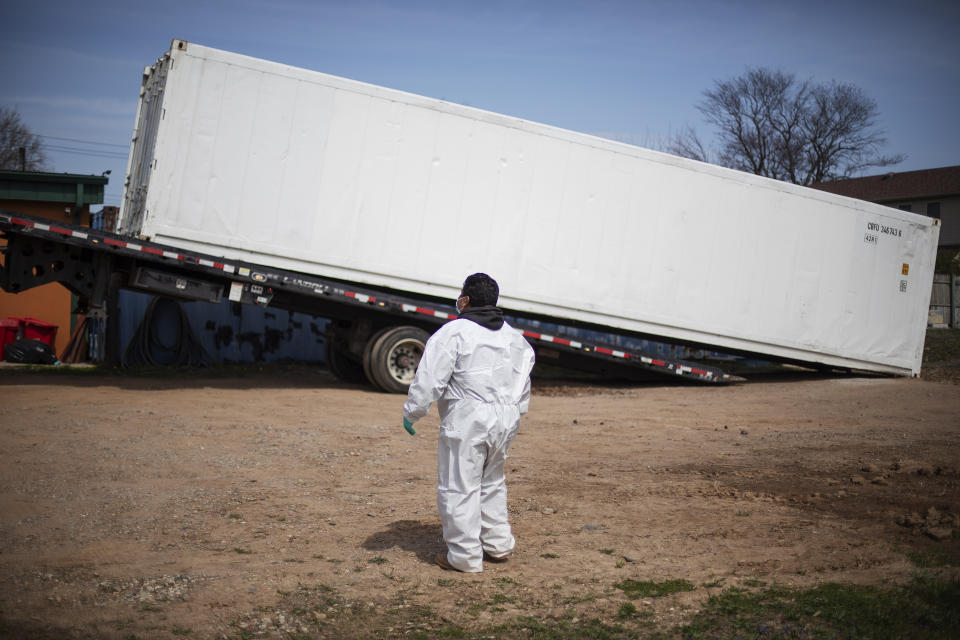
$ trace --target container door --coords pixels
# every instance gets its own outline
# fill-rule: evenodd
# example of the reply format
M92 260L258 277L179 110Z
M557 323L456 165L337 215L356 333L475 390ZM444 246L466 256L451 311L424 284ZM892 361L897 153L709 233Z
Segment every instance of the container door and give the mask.
M154 161L154 153L158 127L163 115L163 98L168 73L172 65L170 55L168 52L151 67L145 69L143 77L137 114L130 151L122 201L117 228L118 233L129 235L138 235L143 225L146 196Z

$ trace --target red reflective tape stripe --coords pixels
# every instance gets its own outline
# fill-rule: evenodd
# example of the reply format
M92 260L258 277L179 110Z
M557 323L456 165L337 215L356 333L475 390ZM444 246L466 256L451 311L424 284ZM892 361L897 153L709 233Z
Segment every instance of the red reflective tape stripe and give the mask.
M536 339L540 339L541 335L537 333L530 331L525 331L527 330L523 331L523 335L529 337Z
M220 263L214 262L214 267L223 270L225 267L226 266L222 263Z
M562 344L563 345L570 346L570 341L565 339L554 337L553 341L556 343Z
M600 347L595 347L595 351L601 353L608 354L606 355L611 355L613 354L612 350L607 349Z
M348 297L355 298L355 299L364 294L360 294L350 291L344 291L344 295ZM367 301L369 303L376 303L376 298L372 296L366 295Z
M34 223L24 220L16 218L11 218L11 222L15 224L18 224L23 226L32 227L34 226Z
M126 242L119 241L109 238L104 238L104 243L109 245L121 247L126 247Z
M142 247L142 251L148 253L156 255L163 255L163 252L164 251L149 247Z
M652 360L652 364L656 366L667 366L666 362L658 360Z
M691 372L700 375L708 375L708 372L704 370L696 369L691 369Z
M67 229L51 226L49 229L54 232L61 234L72 236L73 232Z

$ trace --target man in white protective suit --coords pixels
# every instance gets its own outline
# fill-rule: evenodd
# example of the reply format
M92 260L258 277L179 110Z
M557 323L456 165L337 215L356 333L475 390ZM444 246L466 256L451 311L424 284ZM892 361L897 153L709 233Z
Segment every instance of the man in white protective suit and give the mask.
M459 318L444 325L429 338L403 408L405 428L413 435L412 424L425 415L433 402L437 401L441 422L438 446L438 505L447 552L436 555L436 563L443 568L469 572L482 572L483 560L505 562L516 544L508 522L504 462L518 429L520 416L527 412L530 394L530 375L535 359L533 350L520 331L505 323L502 310L496 307L499 291L497 283L489 275L478 273L468 277L456 302Z

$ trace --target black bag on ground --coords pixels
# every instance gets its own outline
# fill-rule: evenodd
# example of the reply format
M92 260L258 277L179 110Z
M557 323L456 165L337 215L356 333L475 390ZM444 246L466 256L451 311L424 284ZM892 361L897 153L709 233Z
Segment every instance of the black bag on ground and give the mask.
M5 360L12 363L37 364L56 364L58 360L52 348L44 342L34 339L21 339L8 344L5 349Z

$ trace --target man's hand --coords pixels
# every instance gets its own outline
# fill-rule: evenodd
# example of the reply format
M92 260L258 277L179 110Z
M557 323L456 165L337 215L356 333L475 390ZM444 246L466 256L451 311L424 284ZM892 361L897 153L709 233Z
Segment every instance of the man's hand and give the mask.
M403 426L406 431L411 435L415 435L415 430L413 429L413 425L405 416L403 419Z

